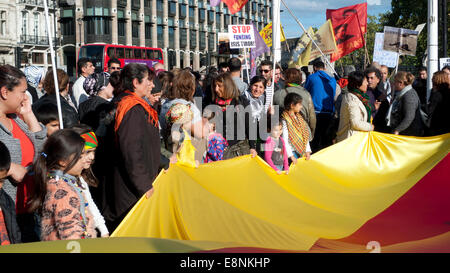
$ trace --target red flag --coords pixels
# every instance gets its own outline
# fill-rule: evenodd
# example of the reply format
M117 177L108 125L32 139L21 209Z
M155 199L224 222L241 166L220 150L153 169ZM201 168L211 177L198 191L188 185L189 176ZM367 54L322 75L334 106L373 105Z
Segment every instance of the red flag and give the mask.
M249 1L247 0L222 0L227 6L230 11L231 14L234 14L240 11L244 5Z
M357 14L358 20L361 27L362 33L365 34L367 30L367 3L361 3L363 4L359 4L345 7L338 9L327 9L326 12L326 18L331 20L334 28L338 26L338 22L343 20L349 17L354 14Z
M331 63L350 53L364 46L364 34L367 29L367 4L365 3L336 10L327 10L327 19L331 19L335 35L337 48L337 52L331 55Z

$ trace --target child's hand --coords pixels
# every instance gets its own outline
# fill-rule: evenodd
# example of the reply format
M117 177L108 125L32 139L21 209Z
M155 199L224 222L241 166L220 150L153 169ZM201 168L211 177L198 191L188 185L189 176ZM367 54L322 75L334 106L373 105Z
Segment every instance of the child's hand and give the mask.
M281 175L283 172L280 170L278 170L276 171L278 175Z
M145 193L146 198L149 199L153 194L154 190L153 186L150 190Z
M255 158L257 155L257 153L255 149L250 149L250 153L252 158Z
M297 165L297 158L295 156L291 156L290 158L295 166L296 163Z
M305 159L308 160L310 159L311 155L310 151L309 153L308 151L305 155Z
M174 164L177 163L177 157L175 153L170 157L170 164Z

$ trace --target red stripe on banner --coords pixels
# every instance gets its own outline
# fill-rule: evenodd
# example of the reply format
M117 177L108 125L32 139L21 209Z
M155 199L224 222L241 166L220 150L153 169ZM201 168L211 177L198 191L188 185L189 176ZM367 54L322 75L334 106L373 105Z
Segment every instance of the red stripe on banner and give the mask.
M414 186L394 203L384 211L370 220L357 231L351 235L338 241L360 244L364 245L371 241L377 241L383 246L424 239L436 236L450 231L450 159L449 154L442 160Z

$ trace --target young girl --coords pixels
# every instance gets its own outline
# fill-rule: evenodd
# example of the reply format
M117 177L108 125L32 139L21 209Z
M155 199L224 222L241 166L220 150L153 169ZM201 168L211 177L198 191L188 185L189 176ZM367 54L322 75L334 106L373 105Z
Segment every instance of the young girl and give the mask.
M212 113L208 113L204 119L205 123L205 129L208 130L205 135L207 135L207 149L206 154L204 159L204 163L206 163L223 160L224 152L227 147L228 147L228 143L224 137L219 133L217 133L215 127L215 123L211 121L215 118L215 112L210 112Z
M168 131L167 134L169 137L168 141L170 150L173 154L169 162L174 163L178 161L183 164L194 167L198 166L199 162L195 158L195 148L192 146L190 134L190 130L192 123L193 115L194 115L189 105L181 103L174 103L168 110L165 116Z
M302 106L302 97L295 93L290 93L285 97L284 104L284 110L282 114L282 118L283 138L286 145L287 155L296 165L297 159L305 156L308 161L311 154L311 150L309 142L310 138L310 130L307 123L303 118L300 113Z
M87 203L89 203L88 208L93 216L94 217L95 227L99 232L101 237L109 237L109 233L105 223L104 217L101 214L94 200L99 201L99 192L98 194L99 183L92 170L92 166L94 162L96 149L98 145L98 141L96 136L90 127L82 124L70 128L81 136L85 141L84 150L86 154L86 161L82 172L79 178L82 187L82 191L86 199Z
M89 204L86 200L82 190L82 186L78 178L81 174L87 161L84 150L85 142L82 137L72 130L68 129L64 129L56 132L50 136L44 145L43 150L36 162L34 167L35 173L35 191L31 203L31 208L40 212L41 216L41 241L95 238L96 235L93 217L88 208Z
M264 147L264 151L265 161L279 174L281 174L283 169L287 174L289 169L287 150L284 139L280 137L282 133L282 124L278 122L273 123L270 129L270 135L267 139Z

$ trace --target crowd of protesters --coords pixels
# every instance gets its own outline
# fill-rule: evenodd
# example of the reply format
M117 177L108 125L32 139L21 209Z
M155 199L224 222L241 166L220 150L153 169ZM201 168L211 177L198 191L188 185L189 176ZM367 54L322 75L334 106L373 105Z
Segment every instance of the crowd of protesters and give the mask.
M151 68L134 62L123 67L118 59L110 59L107 72L96 73L92 61L83 58L78 61L79 77L71 88L68 75L61 69L56 70L59 99L55 87L53 72L31 66L22 71L10 65L0 66L0 245L37 241L108 237L143 194L151 195L153 182L160 171L186 156L184 148L188 139L195 148L192 160L198 165L245 155L260 156L279 174L288 173L290 163L296 164L300 158L309 159L312 154L362 131L371 131L414 136L428 136L449 133L450 68L446 67L432 76L433 87L428 98L426 86L426 68L420 68L418 77L403 71L390 75L387 67L374 64L361 71L346 72L341 79L327 72L324 62L314 61L312 75L306 69L289 68L285 70L269 61L261 62L256 76L243 80L242 64L239 58L233 58L215 68L211 66L204 76L190 68L167 70L159 63ZM58 110L58 98L62 116L60 121Z

